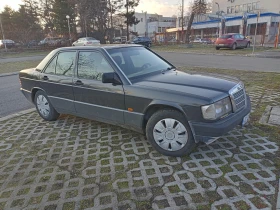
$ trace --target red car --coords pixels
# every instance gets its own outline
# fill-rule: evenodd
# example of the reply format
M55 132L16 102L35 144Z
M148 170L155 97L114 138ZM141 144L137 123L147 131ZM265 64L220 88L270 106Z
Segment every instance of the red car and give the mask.
M238 48L246 48L250 47L250 40L246 39L243 35L239 34L225 34L223 35L217 39L215 44L216 46L216 50L218 50L221 48L229 48L233 50L237 49Z

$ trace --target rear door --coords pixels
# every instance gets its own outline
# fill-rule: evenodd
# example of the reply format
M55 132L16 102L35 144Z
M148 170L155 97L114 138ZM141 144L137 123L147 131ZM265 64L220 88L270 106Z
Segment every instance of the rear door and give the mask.
M242 43L242 47L246 47L247 45L247 41L244 36L240 34L240 39Z
M74 103L74 97L72 85L73 81L74 69L76 57L76 51L61 51L53 57L53 58L48 64L41 75L41 86L43 90L47 93L49 99L50 99L51 103L58 112L65 113L71 112L71 113L75 112Z
M238 47L243 47L243 41L240 36L239 34L235 34L234 37Z
M80 51L78 57L77 71L74 80L73 86L75 101L75 107L77 112L83 116L99 119L103 121L118 122L116 123L124 124L124 110L125 106L123 86L121 85L106 84L102 83L102 77L103 73L108 72L114 72L114 70L106 58L101 52L93 50L88 51Z

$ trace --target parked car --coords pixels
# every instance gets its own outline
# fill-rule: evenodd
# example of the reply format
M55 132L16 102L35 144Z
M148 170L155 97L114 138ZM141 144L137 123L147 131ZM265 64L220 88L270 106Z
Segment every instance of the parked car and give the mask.
M206 44L213 44L213 41L211 39L205 38L203 39L201 39L201 43Z
M215 45L216 45L216 49L218 50L222 48L229 48L233 50L237 49L238 48L246 48L250 47L251 42L249 42L251 41L243 36L244 35L238 34L225 34L223 35L217 39Z
M139 44L147 47L151 47L152 43L151 39L148 37L138 36L136 37L132 40L127 43L132 44Z
M28 42L27 45L28 48L35 47L33 46L38 46L38 42L39 43L37 40L32 40Z
M12 40L6 39L4 40L0 40L0 48L5 48L5 44L7 48L10 48L15 47L15 42Z
M40 116L45 120L50 121L57 120L62 113L75 115L124 127L144 134L156 150L165 155L172 156L182 156L190 153L198 142L211 143L220 136L228 132L238 125L245 125L248 121L251 108L250 98L246 93L243 83L237 79L228 77L191 74L180 71L173 65L145 47L137 45L108 45L108 46L60 48L53 51L35 68L20 71L19 75L22 92L28 100L34 103Z
M198 38L194 39L193 43L202 43L202 39L201 38Z
M62 38L59 37L49 37L45 38L46 39L40 41L38 45L43 46L55 46L57 41L58 40Z
M100 45L100 41L94 38L90 37L83 37L85 38L81 38L76 41L71 45L73 46L91 46Z

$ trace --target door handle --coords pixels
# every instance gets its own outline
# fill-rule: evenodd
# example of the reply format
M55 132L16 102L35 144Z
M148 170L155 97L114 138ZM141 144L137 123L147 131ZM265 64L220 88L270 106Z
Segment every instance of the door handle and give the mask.
M43 76L43 80L48 80L49 79L48 76Z
M78 86L83 85L83 82L79 80L78 79L75 83L75 85L80 85Z

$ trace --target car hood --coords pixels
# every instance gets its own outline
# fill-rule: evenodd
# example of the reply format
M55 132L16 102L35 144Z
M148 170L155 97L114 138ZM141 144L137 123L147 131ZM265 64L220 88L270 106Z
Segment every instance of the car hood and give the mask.
M240 82L238 79L230 77L219 75L215 75L203 74L205 75L197 74L191 74L180 71L176 71L170 70L163 74L159 73L159 74L143 78L141 81L135 81L134 84L136 85L155 88L160 89L165 89L165 91L179 92L184 95L189 95L196 96L202 98L207 99L212 102L223 98L228 94L230 90Z

